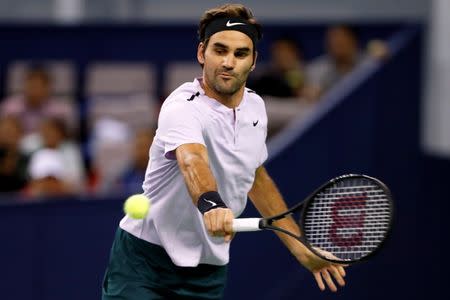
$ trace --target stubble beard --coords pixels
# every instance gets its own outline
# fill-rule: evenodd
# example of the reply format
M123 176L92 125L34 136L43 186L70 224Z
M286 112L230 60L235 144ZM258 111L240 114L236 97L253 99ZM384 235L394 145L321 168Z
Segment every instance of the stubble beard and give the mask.
M225 82L223 79L219 78L219 74L223 71L216 71L213 76L207 76L208 81L210 82L210 86L213 88L216 93L220 95L229 96L233 95L239 91L245 83L248 77L249 71L241 75L229 72L234 76Z

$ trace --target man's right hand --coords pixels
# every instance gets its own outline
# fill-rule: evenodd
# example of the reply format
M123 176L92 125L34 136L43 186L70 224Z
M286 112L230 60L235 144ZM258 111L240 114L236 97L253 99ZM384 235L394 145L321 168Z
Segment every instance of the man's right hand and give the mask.
M224 240L227 242L231 241L235 233L232 230L232 226L234 218L233 212L228 208L215 208L217 209L212 209L206 212L203 217L206 228L208 232L211 236L220 237L224 237Z

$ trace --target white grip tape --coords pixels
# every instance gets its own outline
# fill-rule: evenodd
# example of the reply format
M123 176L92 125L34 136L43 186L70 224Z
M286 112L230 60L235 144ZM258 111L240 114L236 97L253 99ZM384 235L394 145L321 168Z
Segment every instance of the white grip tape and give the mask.
M259 223L261 219L262 218L241 218L237 219L234 219L232 227L234 232L254 231L258 231L262 229L259 228Z

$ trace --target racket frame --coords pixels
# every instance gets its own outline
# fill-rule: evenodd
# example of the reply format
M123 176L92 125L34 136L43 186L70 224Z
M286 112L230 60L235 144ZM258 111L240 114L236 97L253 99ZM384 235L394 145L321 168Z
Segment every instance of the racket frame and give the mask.
M360 262L364 261L376 254L382 247L390 235L392 228L394 209L392 195L388 187L383 182L376 178L361 174L346 174L333 178L319 187L301 202L291 208L287 211L268 218L262 218L259 222L259 229L268 229L284 233L298 240L299 241L315 254L325 260L339 264L346 264ZM386 233L382 241L378 244L376 248L367 255L355 260L338 260L327 257L323 255L312 246L308 240L303 230L306 212L317 194L339 181L348 178L363 178L375 182L384 192L388 200L390 215ZM297 235L287 230L272 225L273 222L282 219L300 210L300 222L295 222L300 225L300 236Z

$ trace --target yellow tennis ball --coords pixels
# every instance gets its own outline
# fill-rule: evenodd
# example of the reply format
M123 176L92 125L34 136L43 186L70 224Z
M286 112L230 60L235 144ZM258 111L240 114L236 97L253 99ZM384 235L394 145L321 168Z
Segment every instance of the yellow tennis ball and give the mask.
M132 218L135 219L141 219L145 218L149 210L150 205L150 201L145 195L141 194L137 194L131 196L127 198L124 204L124 212Z

